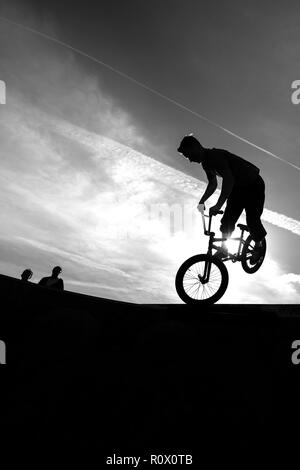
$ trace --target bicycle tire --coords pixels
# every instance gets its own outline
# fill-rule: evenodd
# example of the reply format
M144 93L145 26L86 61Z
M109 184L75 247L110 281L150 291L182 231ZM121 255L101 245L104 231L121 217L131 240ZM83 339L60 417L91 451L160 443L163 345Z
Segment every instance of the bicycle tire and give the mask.
M252 274L258 271L258 270L261 266L264 260L266 253L266 241L264 238L261 250L261 255L258 261L253 265L251 265L247 263L251 258L251 250L252 252L254 246L252 246L251 247L251 243L254 245L255 243L251 236L252 235L249 235L246 240L242 251L241 260L242 267L244 271L250 274Z
M193 305L200 304L211 304L217 302L224 294L228 285L229 278L227 269L223 262L213 256L210 256L206 254L199 254L187 259L180 267L177 272L175 280L175 285L177 293L183 302ZM216 290L211 296L199 298L194 298L186 292L185 276L190 269L198 263L203 263L203 270L205 265L204 263L209 259L214 267L219 271L220 280ZM202 284L200 280L198 279L199 286L206 286L210 283ZM190 279L193 279L192 274L190 274ZM196 271L200 269L198 265L198 269L195 267ZM196 277L194 279L197 285ZM214 281L213 276L211 281Z

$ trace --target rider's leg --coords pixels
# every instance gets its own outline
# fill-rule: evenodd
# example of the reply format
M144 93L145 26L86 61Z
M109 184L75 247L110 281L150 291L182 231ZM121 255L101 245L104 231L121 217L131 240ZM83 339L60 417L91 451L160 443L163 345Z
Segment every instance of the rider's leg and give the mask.
M244 206L243 196L241 188L235 186L232 191L227 201L226 207L221 221L220 231L222 232L222 237L227 239L231 237L232 232L234 231L235 225L241 214L243 210ZM223 241L217 256L221 258L228 256L228 249L225 241Z
M265 199L265 185L263 179L259 176L255 184L251 185L247 194L245 205L246 219L249 229L251 236L256 243L258 247L260 246L267 233L261 221L261 216L263 211Z
M234 231L236 222L237 222L244 208L244 193L243 189L235 185L234 187L229 197L228 197L226 206L221 222L220 230L224 238L230 238L233 231Z
M257 182L253 185L251 185L251 189L248 194L245 207L247 224L248 225L251 236L255 242L255 244L252 255L250 260L250 264L255 264L259 259L261 255L261 248L263 244L264 239L267 233L262 223L260 218L262 214L264 205L265 197L265 185L263 179L259 176Z

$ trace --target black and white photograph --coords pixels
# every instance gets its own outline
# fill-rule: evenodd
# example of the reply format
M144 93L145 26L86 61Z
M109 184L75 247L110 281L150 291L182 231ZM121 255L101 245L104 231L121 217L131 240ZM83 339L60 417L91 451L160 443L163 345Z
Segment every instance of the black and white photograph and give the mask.
M300 276L299 253L300 219L299 188L300 182L300 4L294 0L209 0L0 0L0 285L2 298L0 312L0 355L1 443L15 457L22 454L23 462L38 460L41 469L51 457L58 463L84 458L84 468L143 468L174 465L210 469L214 463L244 467L250 458L271 457L299 446L297 426L300 420Z

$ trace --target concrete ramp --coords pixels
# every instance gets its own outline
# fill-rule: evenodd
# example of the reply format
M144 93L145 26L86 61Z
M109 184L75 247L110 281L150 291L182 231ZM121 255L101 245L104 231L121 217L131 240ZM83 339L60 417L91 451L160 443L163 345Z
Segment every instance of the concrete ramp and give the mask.
M3 306L0 317L0 339L6 344L6 365L0 364L2 415L5 431L4 442L26 452L33 445L44 452L81 453L96 457L99 464L110 456L148 455L153 454L192 455L197 468L206 454L212 459L218 454L231 463L240 451L246 456L273 452L277 445L297 443L297 424L300 418L300 353L300 307L296 305L230 305L218 304L208 307L190 307L183 304L169 305L145 305L120 302L67 292L57 292L5 276L0 276Z

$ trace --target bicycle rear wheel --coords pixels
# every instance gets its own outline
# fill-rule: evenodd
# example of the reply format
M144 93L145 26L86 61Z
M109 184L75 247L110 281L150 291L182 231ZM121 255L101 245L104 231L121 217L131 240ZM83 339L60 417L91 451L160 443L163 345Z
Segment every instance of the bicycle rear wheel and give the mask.
M206 254L200 254L187 259L178 270L175 281L176 290L180 298L187 304L207 304L217 302L224 294L227 288L229 279L227 269L222 261ZM201 282L201 277L203 278L204 275L205 263L211 263L210 275L208 281L205 283Z
M255 244L255 242L250 235L249 235L246 240L242 251L241 262L243 268L245 272L250 273L255 273L261 266L264 260L266 252L266 240L264 239L262 244L260 256L255 264L253 266L250 262L253 252Z

